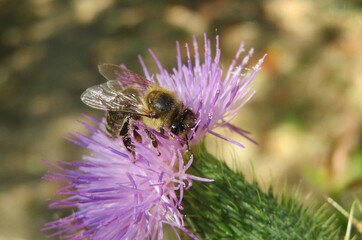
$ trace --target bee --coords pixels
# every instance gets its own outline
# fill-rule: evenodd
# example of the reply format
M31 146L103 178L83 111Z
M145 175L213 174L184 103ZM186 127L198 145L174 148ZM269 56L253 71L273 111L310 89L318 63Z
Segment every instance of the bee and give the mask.
M93 108L106 111L106 122L105 126L107 135L112 138L122 137L123 143L128 151L135 155L135 147L131 139L132 128L135 141L143 142L141 136L138 132L137 126L132 125L132 121L142 121L146 127L144 130L151 141L153 147L157 149L159 156L158 144L156 136L146 128L152 128L164 135L165 129L167 129L186 143L188 149L188 134L195 125L196 119L195 113L181 102L172 91L162 87L152 81L142 77L128 69L124 65L104 64L98 66L99 73L109 81L93 86L85 90L81 96L81 100L87 105Z

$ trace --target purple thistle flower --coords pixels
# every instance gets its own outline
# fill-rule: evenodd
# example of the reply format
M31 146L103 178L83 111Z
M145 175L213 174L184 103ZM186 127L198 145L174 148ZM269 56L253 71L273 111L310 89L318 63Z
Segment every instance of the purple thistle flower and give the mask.
M76 140L71 141L90 150L91 154L83 157L83 161L70 163L61 161L51 165L60 171L50 171L44 178L67 184L57 191L57 195L67 196L63 199L50 202L49 207L54 208L78 208L77 212L69 216L46 224L42 230L46 231L58 229L54 234L50 234L49 237L60 235L66 239L144 239L148 238L155 239L162 239L163 229L163 224L167 224L174 228L177 228L196 238L184 228L181 203L183 196L183 191L191 186L192 180L210 181L186 174L186 171L192 163L192 157L185 162L183 158L184 148L176 141L167 137L158 138L162 155L158 157L158 153L152 144L144 131L138 131L144 140L142 144L135 140L135 146L137 150L137 161L134 162L132 156L121 143L121 139L110 139L105 133L104 122L99 122L100 130L84 124L92 133L92 137L87 137L80 134L75 134ZM134 125L141 127L140 123L135 122Z
M252 48L243 59L239 60L241 53L245 52L243 42L240 46L234 59L225 74L220 64L220 59L219 36L216 37L215 57L213 58L211 52L211 44L205 33L204 38L204 62L201 63L197 40L193 38L194 60L191 56L190 47L186 44L187 61L186 65L182 63L179 43L177 41L177 68L173 68L171 73L164 69L152 50L149 50L161 73L155 75L157 84L163 87L172 90L186 106L195 112L197 116L197 126L192 130L190 139L192 139L191 144L198 143L204 136L208 132L243 148L242 144L219 134L212 130L218 127L226 127L252 141L247 135L250 133L233 125L230 122L237 114L240 108L251 99L255 92L250 85L255 75L260 69L265 56L259 60L255 66L250 69L246 67L253 52ZM145 74L146 78L153 79L153 75L150 75L141 57L139 57L141 63Z
M163 225L168 225L175 230L175 235L178 236L177 228L196 240L196 237L184 227L182 211L182 204L183 192L192 186L192 180L207 181L211 180L190 175L186 172L193 160L192 155L189 159L185 159L186 146L181 144L169 130L165 129L165 134L161 134L154 130L150 129L157 137L158 143L158 151L152 146L152 142L145 132L142 122L132 121L132 128L137 128L143 143L134 140L136 158L125 147L120 138L114 139L109 138L105 132L105 122L92 119L99 127L94 128L87 124L83 124L93 135L89 137L74 133L75 139L71 141L90 150L90 154L83 157L83 162L70 162L59 161L55 164L51 164L56 170L51 171L43 178L66 184L56 192L62 199L50 201L49 206L53 208L76 209L73 214L48 223L44 226L43 231L56 231L47 237L60 236L65 239L163 239ZM160 71L155 77L159 85L173 91L185 105L196 113L197 119L197 124L189 134L190 144L196 144L208 132L238 145L242 145L212 131L217 127L226 127L248 138L247 132L230 124L240 108L253 96L254 92L250 86L251 81L260 68L263 58L249 72L245 67L252 53L252 49L242 61L237 64L240 55L244 50L241 44L233 62L225 75L219 64L220 57L219 38L216 38L216 56L212 59L211 52L211 44L205 35L204 39L205 51L202 65L195 37L193 42L194 50L194 63L191 56L188 44L186 48L188 60L186 64L182 64L179 44L177 42L177 67L169 74L162 66L151 50L150 51ZM146 78L153 79L140 57Z

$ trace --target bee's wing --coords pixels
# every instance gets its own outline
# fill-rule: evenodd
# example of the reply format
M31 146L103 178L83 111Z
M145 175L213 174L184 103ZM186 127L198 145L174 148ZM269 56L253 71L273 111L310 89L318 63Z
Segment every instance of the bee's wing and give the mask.
M155 83L133 72L127 68L123 65L105 64L99 64L98 67L100 74L108 80L116 80L120 82L121 84L130 85L137 85L140 89L144 91L146 89L150 86L155 84Z
M120 107L114 104L114 99L115 99L117 95L117 91L115 91L108 87L108 83L104 83L102 84L95 85L91 87L90 87L83 92L81 96L81 100L87 105L93 108L103 110L116 110Z
M87 105L93 108L101 110L110 111L121 111L131 113L138 115L147 116L149 115L146 108L144 106L141 101L143 100L138 97L132 94L126 94L122 92L122 88L117 81L109 81L102 84L95 85L87 89L83 92L81 96L81 100Z

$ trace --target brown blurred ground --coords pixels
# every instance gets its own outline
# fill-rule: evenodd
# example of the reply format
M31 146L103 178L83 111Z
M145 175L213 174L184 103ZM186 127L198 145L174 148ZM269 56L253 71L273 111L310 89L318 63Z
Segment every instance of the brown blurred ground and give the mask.
M232 165L241 168L248 176L254 168L256 178L266 187L271 179L275 182L287 182L288 186L302 185L302 189L317 196L330 195L348 209L355 197L361 198L362 165L361 132L362 108L362 22L361 1L311 1L291 0L239 1L233 0L215 1L160 1L70 0L66 1L46 0L0 0L0 222L0 239L44 239L39 230L42 225L56 216L54 212L47 210L46 200L52 197L56 186L40 179L47 169L41 160L79 160L83 150L66 141L64 137L75 131L84 131L77 121L84 119L80 113L87 113L101 117L100 112L91 110L82 104L78 97L84 89L103 80L97 72L97 64L101 62L123 63L136 71L141 71L136 54L142 54L151 68L155 69L147 52L150 47L169 70L175 63L175 41L190 41L192 34L200 37L205 31L211 39L218 33L221 38L222 59L225 67L230 62L241 40L245 42L247 47L255 47L255 60L267 52L268 56L262 70L257 76L255 83L257 95L241 112L235 124L253 132L253 137L259 142L258 146L236 138L247 145L247 149L238 149L208 136L208 144L214 153L223 157ZM362 219L361 214L356 213L356 217ZM319 197L320 204L325 201Z

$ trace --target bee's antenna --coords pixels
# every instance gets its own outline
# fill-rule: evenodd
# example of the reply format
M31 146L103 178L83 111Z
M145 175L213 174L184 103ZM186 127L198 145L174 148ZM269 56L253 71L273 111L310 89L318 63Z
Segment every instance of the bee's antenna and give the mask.
M187 151L190 152L191 151L189 143L188 135L186 133L185 140L187 148Z

